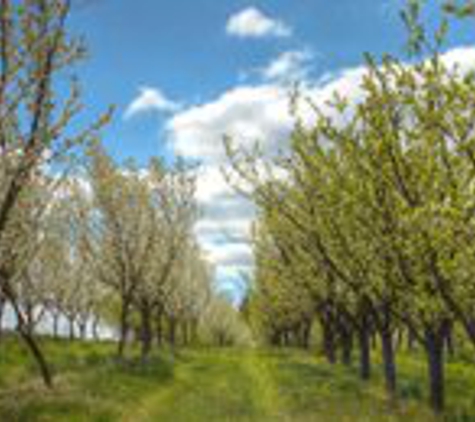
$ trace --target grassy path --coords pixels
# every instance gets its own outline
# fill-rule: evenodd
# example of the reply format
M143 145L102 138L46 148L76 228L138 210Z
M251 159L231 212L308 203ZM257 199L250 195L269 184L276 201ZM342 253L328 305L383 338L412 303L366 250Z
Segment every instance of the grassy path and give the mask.
M236 353L192 353L183 358L177 367L173 383L158 389L140 400L136 407L127 412L121 422L144 422L167 421L179 422L248 421L273 421L290 422L294 419L287 413L285 401L281 396L273 372L271 362L266 356L252 351L244 351Z
M174 377L173 384L166 388L159 389L146 397L138 403L137 408L126 415L122 422L148 422L165 421L182 422L205 421L247 421L262 420L264 410L256 400L256 380L252 377L253 371L248 369L247 352L242 356L238 354L216 353L209 354L191 352L180 358L178 362Z
M375 390L362 385L351 371L342 370L336 375L333 369L303 353L273 353L249 350L245 351L215 351L205 352L188 352L176 361L174 377L172 381L157 388L141 398L134 406L129 408L121 422L321 422L340 422L367 421L390 422L414 420L420 422L431 420L426 413L415 413L416 408L412 407L390 412L379 388Z

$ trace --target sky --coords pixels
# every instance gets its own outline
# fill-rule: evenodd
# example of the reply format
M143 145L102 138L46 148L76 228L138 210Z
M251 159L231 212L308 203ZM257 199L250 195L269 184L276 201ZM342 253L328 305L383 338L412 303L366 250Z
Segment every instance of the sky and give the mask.
M259 140L267 152L274 152L284 147L293 122L288 112L289 86L300 80L317 103L322 104L336 90L343 95L356 97L363 68L363 53L370 52L378 57L385 53L404 56L404 31L399 16L402 0L84 0L72 16L71 27L73 32L84 37L89 49L89 58L77 69L84 88L83 100L87 106L86 117L95 115L112 104L117 107L114 121L104 130L103 140L110 153L120 162L132 156L143 166L151 156L162 156L166 161L177 155L201 164L197 186L197 199L203 211L196 227L197 236L209 259L215 265L219 284L236 292L241 288L240 277L252 267L252 251L249 244L250 226L255 213L253 206L229 187L221 174L227 166L222 139L225 134L232 135L236 143L245 147ZM447 59L452 62L475 63L473 40L474 21L455 25L447 43ZM424 16L430 28L437 20L438 1L431 0Z

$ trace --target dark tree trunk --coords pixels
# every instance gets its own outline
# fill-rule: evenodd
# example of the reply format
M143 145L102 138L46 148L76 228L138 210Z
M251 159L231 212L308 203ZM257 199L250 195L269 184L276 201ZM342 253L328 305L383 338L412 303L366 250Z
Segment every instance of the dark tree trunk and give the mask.
M371 375L371 335L368 314L363 314L361 318L360 327L358 327L358 332L360 355L360 377L364 380L370 379Z
M416 336L412 329L410 328L408 328L407 337L407 343L408 351L412 352L415 350L416 340Z
M269 336L269 341L271 346L275 346L277 347L281 345L281 336L280 331L274 328L271 332Z
M305 349L309 349L310 347L311 326L311 321L309 320L305 320L302 324L300 330L300 346Z
M25 308L25 327L30 333L30 335L34 335L35 324L34 311L34 305L30 303L26 303Z
M81 319L78 323L79 330L79 334L82 341L86 340L87 334L87 320L85 320Z
M322 319L321 322L323 334L323 351L325 356L330 364L336 363L336 343L334 325L330 316L328 315Z
M129 319L130 303L123 298L122 303L120 317L120 329L118 345L117 350L117 355L119 359L123 358L125 353L125 349L127 341L127 337L129 333Z
M397 387L397 378L395 358L394 343L392 332L386 327L381 330L380 336L381 334L382 354L384 371L385 381L386 390L390 396L394 397L396 395Z
M353 335L352 327L352 323L349 318L345 312L342 311L338 313L338 331L339 343L341 350L341 360L342 364L346 366L350 366L352 361Z
M53 379L49 367L43 354L36 341L29 330L25 325L21 324L20 323L19 332L21 336L27 345L39 367L44 384L49 388L53 388Z
M437 413L441 413L444 409L445 405L444 376L444 327L440 325L436 327L427 327L425 331L425 345L428 361L428 370L430 394L430 404L433 410Z
M149 356L151 351L153 338L152 331L152 319L151 321L152 312L150 304L146 301L142 301L140 308L141 322L141 339L142 345L141 354L143 360L147 360Z
M163 331L163 319L162 312L158 310L156 317L156 322L155 320L156 325L155 330L156 328L156 341L159 348L163 345L163 336L164 338Z
M53 388L53 377L45 357L36 340L28 328L26 320L19 305L18 304L14 293L4 281L4 292L10 303L17 318L17 331L32 355L40 371L44 384L49 388ZM7 279L3 276L3 280Z
M375 321L379 330L381 341L381 348L383 365L386 391L391 398L395 398L397 390L397 378L395 356L395 352L394 337L392 327L392 317L391 312L390 303L387 299L382 305L381 310L375 317Z

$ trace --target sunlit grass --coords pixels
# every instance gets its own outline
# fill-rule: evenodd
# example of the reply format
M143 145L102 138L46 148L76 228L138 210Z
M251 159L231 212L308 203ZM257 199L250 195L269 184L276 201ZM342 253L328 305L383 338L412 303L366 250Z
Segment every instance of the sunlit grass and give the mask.
M25 351L12 340L0 344L0 422L157 422L270 421L307 422L380 422L431 422L436 420L425 404L427 394L425 367L422 357L401 354L399 358L399 399L397 403L388 401L384 392L382 375L375 364L374 380L366 383L359 381L356 369L330 365L314 354L295 350L270 350L208 349L183 351L173 356L169 353L156 354L146 366L137 358L119 364L113 357L114 344L47 342L46 347L57 374L55 391L49 392L43 387L34 367ZM475 370L473 364L454 359L448 366L447 383L449 408L444 421L453 422L475 421Z

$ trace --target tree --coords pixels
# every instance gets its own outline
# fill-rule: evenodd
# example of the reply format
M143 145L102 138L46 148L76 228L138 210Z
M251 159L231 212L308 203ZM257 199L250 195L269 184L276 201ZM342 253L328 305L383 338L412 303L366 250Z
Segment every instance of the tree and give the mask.
M25 0L21 1L1 0L0 7L0 177L1 182L0 197L0 285L2 294L13 307L19 322L19 332L40 367L45 384L51 387L52 378L44 357L33 336L29 333L17 291L18 277L23 271L33 244L37 241L37 226L53 197L52 193L72 157L72 152L93 137L108 119L108 115L102 116L96 123L74 135L68 128L80 109L80 94L76 81L72 80L69 97L64 98L58 82L75 63L84 56L85 49L81 42L70 37L67 32L67 20L71 6L69 0ZM27 215L32 225L26 230L22 230L21 215ZM44 177L47 166L54 166L55 177ZM42 194L33 200L35 187L43 185ZM11 240L18 239L21 230L21 244Z

